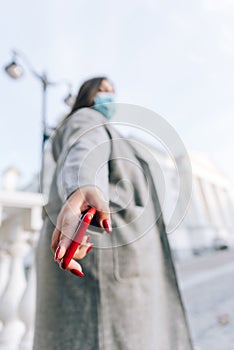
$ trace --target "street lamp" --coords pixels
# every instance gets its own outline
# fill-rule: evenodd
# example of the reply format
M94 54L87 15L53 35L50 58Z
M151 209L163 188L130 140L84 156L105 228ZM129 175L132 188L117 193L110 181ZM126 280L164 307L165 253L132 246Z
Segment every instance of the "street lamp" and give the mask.
M23 68L18 64L14 61L13 61L5 67L5 70L6 72L11 78L16 79L20 78L23 74Z
M72 108L75 102L75 96L70 93L68 93L68 94L64 99L64 103L68 105L68 106Z
M24 73L24 69L18 62L19 58L26 67L27 67L30 72L40 83L42 90L42 152L44 149L45 141L49 138L49 134L47 128L46 118L47 108L47 91L48 87L53 87L61 85L66 85L68 89L68 95L64 98L64 102L71 108L74 102L74 98L71 92L71 84L66 80L62 80L54 82L48 80L47 74L44 71L41 75L36 71L30 62L25 55L14 50L12 52L13 56L12 57L12 61L4 67L5 71L11 78L16 79L21 78Z

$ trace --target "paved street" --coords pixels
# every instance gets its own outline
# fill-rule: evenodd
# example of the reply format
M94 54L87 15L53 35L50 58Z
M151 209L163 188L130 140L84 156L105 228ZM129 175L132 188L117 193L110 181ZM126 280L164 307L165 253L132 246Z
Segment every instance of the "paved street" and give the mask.
M205 257L197 257L190 261L177 264L177 271L184 301L188 316L192 337L197 350L234 350L234 251L221 251Z

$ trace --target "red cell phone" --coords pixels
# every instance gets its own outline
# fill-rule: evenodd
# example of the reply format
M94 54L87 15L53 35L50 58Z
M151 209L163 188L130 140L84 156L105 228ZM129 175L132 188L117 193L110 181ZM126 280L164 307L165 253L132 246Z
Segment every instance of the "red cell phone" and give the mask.
M96 212L96 208L90 208L89 210L82 215L80 224L79 224L73 239L64 256L62 260L62 264L61 265L63 269L67 269L67 268L77 249L81 243L85 233L94 216Z

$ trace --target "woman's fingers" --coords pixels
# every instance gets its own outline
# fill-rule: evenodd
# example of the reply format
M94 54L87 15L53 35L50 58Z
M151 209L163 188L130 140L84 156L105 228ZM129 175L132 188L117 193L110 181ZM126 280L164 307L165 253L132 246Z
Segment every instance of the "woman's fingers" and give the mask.
M84 243L86 244L81 244L74 255L73 259L70 262L66 270L70 271L72 273L77 276L82 277L84 276L84 272L83 274L81 265L74 259L83 259L90 250L92 249L93 245L92 243ZM60 266L62 269L62 258L60 261Z
M75 259L79 260L84 258L93 247L93 244L92 243L89 243L82 245L82 243L76 251L74 255L73 259Z
M60 260L62 259L71 243L71 239L66 236L62 234L61 234L59 243L55 253L55 258L56 260Z
M81 213L92 207L96 208L95 218L99 226L111 234L112 230L109 208L102 193L97 187L87 186L75 191L68 199L58 215L57 224L52 236L51 247L52 250L55 255L54 259L62 266L64 256L73 239L78 226ZM93 248L93 244L89 243L89 236L85 236L80 245L77 249L67 268L66 269L79 276L83 276L80 264L76 261L84 258L89 252Z
M60 239L61 231L56 227L54 231L53 232L52 238L51 241L51 249L54 254L56 250Z
M110 218L106 218L102 221L103 225L103 226L107 232L111 234L112 232L112 226Z
M83 259L89 251L93 248L93 244L91 243L89 243L90 235L86 235L83 239L81 244L77 249L73 257L73 259L77 259L78 260ZM58 246L55 252L55 258L54 256L55 261L60 260L62 259L71 243L71 240L65 236L63 235L60 236L60 242L59 240Z
M90 207L94 207L97 211L95 215L96 220L99 226L104 229L110 234L112 230L109 209L107 202L105 199L103 194L100 189L94 186L84 186L79 189L72 194L63 208L63 217L67 211L71 211L77 215L77 210L79 211L79 215L81 214L80 211L84 211Z
M96 216L97 221L100 227L104 229L109 233L113 232L112 231L112 230L109 207L106 204L106 203L103 198L97 198L95 202L94 201L93 206L97 209Z
M96 213L96 219L98 223L101 228L106 229L107 232L110 233L112 232L112 228L110 216L109 208L106 202L102 193L97 189L95 189L97 195L92 197L92 206L96 208L97 212Z
M61 259L64 255L72 240L77 229L78 224L79 222L77 217L72 213L67 213L63 218L61 224L60 233L61 231L60 238L58 244L59 252L56 250L58 257L58 259Z
M112 227L111 223L110 214L108 208L106 208L103 210L101 209L97 210L96 214L96 218L98 223L101 228L105 229L108 233L112 233Z
M71 272L72 273L77 276L82 277L84 276L84 273L82 272L82 268L80 264L76 261L73 259L72 259L69 264L67 270ZM61 262L60 265L61 267Z

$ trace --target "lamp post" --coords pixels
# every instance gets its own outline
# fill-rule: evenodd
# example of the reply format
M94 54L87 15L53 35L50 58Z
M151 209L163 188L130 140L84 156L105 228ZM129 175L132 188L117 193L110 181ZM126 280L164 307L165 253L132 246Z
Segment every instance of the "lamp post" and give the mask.
M47 74L44 72L41 74L36 71L31 63L24 54L14 50L12 53L13 54L12 61L4 67L6 73L13 79L17 79L21 78L24 73L23 67L18 63L19 59L28 69L32 76L38 80L41 86L42 90L42 114L41 118L42 122L42 153L44 149L45 142L49 137L47 126L47 119L46 121L47 113L47 93L48 87L55 87L61 85L66 85L68 89L68 95L64 98L64 102L71 107L74 102L74 98L71 93L71 84L66 80L61 80L54 82L49 80Z

